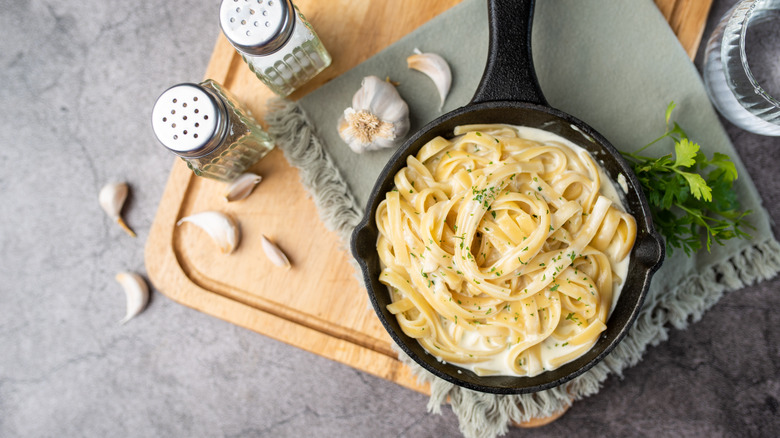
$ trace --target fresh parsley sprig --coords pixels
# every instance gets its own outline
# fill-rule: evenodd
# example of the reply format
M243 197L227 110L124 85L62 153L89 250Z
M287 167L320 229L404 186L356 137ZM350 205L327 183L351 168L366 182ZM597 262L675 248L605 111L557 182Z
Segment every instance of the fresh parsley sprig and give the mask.
M709 253L713 242L723 245L725 241L735 238L747 239L751 237L744 229L753 227L744 220L752 211L740 211L740 205L732 183L738 178L736 167L728 155L716 152L710 160L700 150L700 146L690 140L682 128L675 122L670 126L671 114L676 105L672 101L666 109L665 117L667 129L663 135L633 153L621 152L631 165L648 199L655 226L665 238L667 250L671 255L673 248L680 248L689 256L702 248L703 239ZM655 158L642 155L643 150L668 137L674 141L674 152Z

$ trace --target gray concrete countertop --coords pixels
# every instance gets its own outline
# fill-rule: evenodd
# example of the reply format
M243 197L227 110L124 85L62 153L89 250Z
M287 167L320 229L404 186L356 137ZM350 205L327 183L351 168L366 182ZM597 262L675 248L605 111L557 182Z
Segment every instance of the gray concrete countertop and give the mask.
M16 1L2 0L0 24L0 254L0 436L160 437L165 436L339 437L438 437L459 435L456 417L446 409L443 415L427 414L425 396L176 304L155 291L146 312L122 327L116 323L124 314L124 295L113 276L122 269L143 272L144 245L173 160L160 149L150 130L149 111L159 93L173 83L200 80L219 31L216 21L217 1L122 2L115 0ZM780 369L779 278L729 294L686 331L673 330L667 342L649 349L641 363L627 370L623 378L610 377L599 394L579 403L552 425L534 430L513 429L508 436L730 436L780 436ZM724 122L773 219L780 219L780 139L751 135ZM129 238L98 209L97 192L109 180L129 180L133 191L125 210L127 222L139 233L136 239ZM705 35L734 0L715 0Z

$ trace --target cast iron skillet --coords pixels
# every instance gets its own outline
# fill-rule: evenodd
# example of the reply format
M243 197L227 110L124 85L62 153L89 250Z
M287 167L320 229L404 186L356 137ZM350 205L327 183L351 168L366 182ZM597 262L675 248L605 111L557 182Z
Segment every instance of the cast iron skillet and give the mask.
M654 229L647 201L634 174L618 152L603 136L581 121L547 105L537 81L532 61L530 40L534 0L488 0L490 39L488 60L481 82L471 102L465 106L439 117L414 134L392 157L379 176L367 205L365 216L352 235L352 252L361 267L371 302L377 314L394 341L414 360L433 374L450 382L476 391L507 394L536 392L559 385L585 372L606 356L625 336L640 310L652 276L664 259L664 243ZM478 376L467 370L439 361L423 349L418 342L403 333L395 317L385 307L391 303L388 288L379 282L380 264L376 248L378 233L374 218L379 204L394 186L393 176L406 165L406 157L417 153L422 146L436 136L451 138L455 125L497 123L534 127L557 134L588 150L601 165L613 181L623 173L629 186L624 200L625 206L637 220L637 240L632 251L628 274L619 300L607 323L607 329L589 352L579 358L552 371L548 371L534 377Z

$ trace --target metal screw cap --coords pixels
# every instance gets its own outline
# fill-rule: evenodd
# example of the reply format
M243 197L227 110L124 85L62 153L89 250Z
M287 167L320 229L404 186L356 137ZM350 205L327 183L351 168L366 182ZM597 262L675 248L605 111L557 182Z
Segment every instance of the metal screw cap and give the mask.
M290 0L222 0L220 8L220 25L225 35L235 48L250 55L263 56L271 54L279 50L287 41L292 33L295 22L295 13L294 8Z
M226 110L223 103L209 91L200 85L189 83L182 83L174 86L163 92L157 100L152 111L152 127L157 138L165 147L177 155L188 158L195 158L203 156L214 150L222 141L225 135L227 125Z

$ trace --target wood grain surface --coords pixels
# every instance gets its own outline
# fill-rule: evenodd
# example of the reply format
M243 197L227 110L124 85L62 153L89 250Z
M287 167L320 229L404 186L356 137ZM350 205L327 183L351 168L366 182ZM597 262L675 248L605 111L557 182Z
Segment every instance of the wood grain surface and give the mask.
M275 150L250 170L264 177L253 194L243 201L228 204L223 197L225 184L193 176L181 160L175 161L146 244L145 261L148 275L158 290L177 302L265 335L421 392L428 391L395 356L390 339L371 308L364 288L357 279L337 236L327 230L319 219L315 206L300 183L298 171L287 163L279 150ZM297 5L314 27L333 58L332 65L291 97L298 98L363 61L461 0L383 0L361 1L339 0L295 0ZM273 95L249 70L224 37L220 35L205 76L221 83L235 94L261 120L264 113L265 101ZM711 0L655 0L691 57L696 52ZM222 255L204 232L187 223L177 228L176 223L181 217L207 210L227 212L240 221L242 241L234 254ZM277 268L266 259L260 245L261 235L265 235L278 244L291 259L294 268L288 270Z
M691 59L695 57L702 38L704 29L709 11L713 0L655 0L655 2Z

